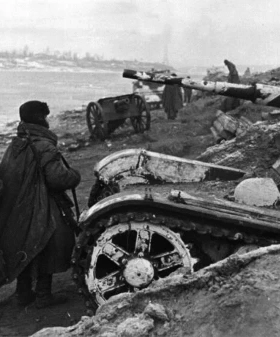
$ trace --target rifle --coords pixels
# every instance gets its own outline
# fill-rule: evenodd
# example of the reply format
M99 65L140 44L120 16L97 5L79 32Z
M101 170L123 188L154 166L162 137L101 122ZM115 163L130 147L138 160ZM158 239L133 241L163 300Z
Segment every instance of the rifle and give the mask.
M256 83L249 85L239 84L224 82L199 81L195 81L187 77L178 77L173 75L132 70L124 69L123 74L123 78L135 79L148 82L156 83L160 83L164 85L172 85L176 84L185 88L199 90L208 92L224 96L248 100L256 104L270 106L280 108L280 87Z
M78 203L77 199L76 192L75 188L72 188L71 190L73 198L75 208L76 212L77 223L79 220L80 212ZM68 163L65 158L61 155L62 160L64 164L66 167L66 168L70 169L70 167Z

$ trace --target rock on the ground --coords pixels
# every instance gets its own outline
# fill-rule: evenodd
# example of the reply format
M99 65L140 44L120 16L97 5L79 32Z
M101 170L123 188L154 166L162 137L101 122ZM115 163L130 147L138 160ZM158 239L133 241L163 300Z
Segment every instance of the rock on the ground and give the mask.
M280 199L280 194L278 189L273 179L269 178L249 178L251 179L246 179L241 182L235 189L234 194L235 201L248 205L255 206L272 206Z
M169 319L165 309L164 306L161 305L156 303L149 303L145 309L144 312L144 314L146 314L153 318L165 321L168 321Z
M244 170L248 172L252 171L256 173L257 176L266 176L269 171L271 170L272 166L279 157L280 153L275 140L280 133L280 123L272 124L265 122L257 122L250 126L245 134L238 135L236 138L208 148L207 150L196 158L198 160L214 163L220 165L228 166Z
M234 138L238 128L239 128L239 121L230 115L226 114L223 111L219 110L216 113L216 117L217 117L213 123L213 125L210 129L213 135L216 140L224 139L228 140ZM217 132L218 136L217 138L216 134Z
M146 315L138 315L140 316L132 317L128 318L117 326L116 332L116 336L123 337L144 337L148 335L149 331L151 331L154 327L154 320L149 317L144 316Z

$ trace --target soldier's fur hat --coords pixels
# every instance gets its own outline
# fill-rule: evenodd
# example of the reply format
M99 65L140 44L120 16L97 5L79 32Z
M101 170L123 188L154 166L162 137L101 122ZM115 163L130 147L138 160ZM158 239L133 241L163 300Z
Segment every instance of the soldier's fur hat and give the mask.
M21 121L28 123L36 124L49 128L49 125L47 119L46 121L46 116L50 113L48 105L46 103L34 100L33 101L29 101L21 105L19 109L19 113Z

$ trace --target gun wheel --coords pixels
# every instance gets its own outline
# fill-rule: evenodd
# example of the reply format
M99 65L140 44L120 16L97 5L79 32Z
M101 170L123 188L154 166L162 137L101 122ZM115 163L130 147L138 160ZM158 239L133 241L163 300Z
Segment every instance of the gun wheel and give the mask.
M97 138L101 140L104 140L107 136L108 132L107 131L107 123L104 122L102 115L102 108L99 103L94 102L90 102L87 107L86 118L87 123L91 138Z
M95 297L95 300L99 306L114 295L125 292L132 292L147 287L155 280L166 277L180 267L187 267L190 272L192 271L192 261L188 250L179 235L170 230L169 228L144 222L139 223L133 221L129 224L121 224L113 226L105 231L97 240L96 245L92 252L89 266L85 278L86 285L90 294Z
M135 117L131 117L131 122L134 129L136 133L142 133L146 130L150 130L150 124L151 118L150 113L150 109L148 105L143 97L139 95L135 95L134 98L136 107L138 111L139 115L140 116Z

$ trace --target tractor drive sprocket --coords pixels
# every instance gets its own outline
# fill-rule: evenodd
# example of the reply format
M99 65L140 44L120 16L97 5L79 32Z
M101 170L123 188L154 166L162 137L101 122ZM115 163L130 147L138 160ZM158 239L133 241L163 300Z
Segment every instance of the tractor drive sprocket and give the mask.
M85 228L79 237L72 257L73 273L73 278L76 283L79 293L84 297L88 315L93 315L98 306L114 295L125 292L133 292L147 287L154 281L167 276L179 268L184 267L184 273L190 273L222 259L238 251L244 251L243 247L255 248L276 243L279 239L250 233L250 231L240 232L240 228L227 226L228 227L215 226L215 223L195 222L175 213L157 209L148 211L139 208L128 211L112 211L107 217L104 215Z

